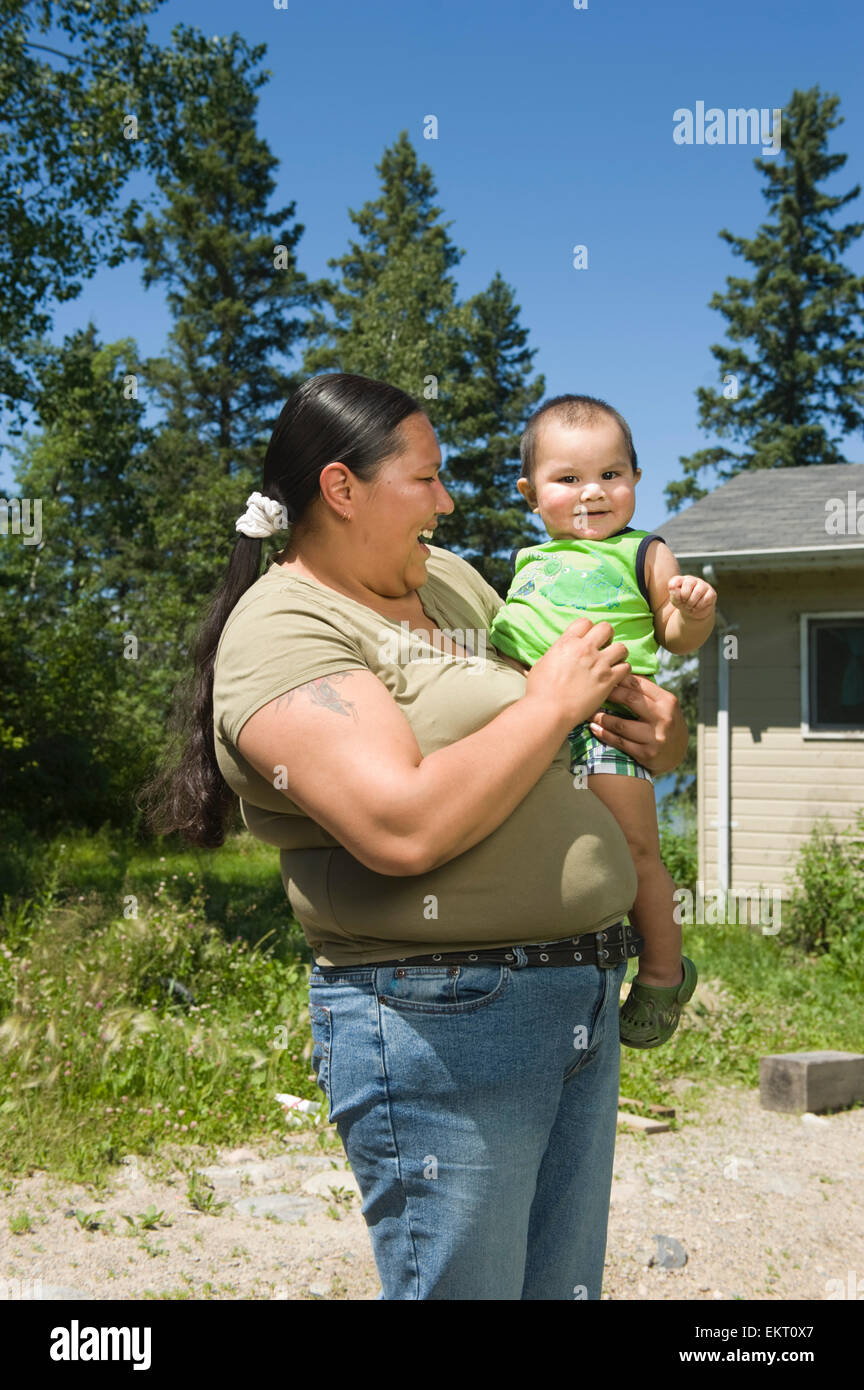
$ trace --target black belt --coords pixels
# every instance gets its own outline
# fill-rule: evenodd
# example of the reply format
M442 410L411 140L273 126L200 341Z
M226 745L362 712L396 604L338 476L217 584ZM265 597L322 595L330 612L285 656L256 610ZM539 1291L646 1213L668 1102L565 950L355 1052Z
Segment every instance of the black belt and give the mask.
M601 968L611 968L642 953L645 944L644 939L634 928L621 921L603 930L549 943L527 944L520 947L527 957L526 964L530 966L555 966L596 965ZM393 967L421 965L453 965L491 963L514 964L518 960L515 948L500 948L471 952L445 952L370 963L376 968L380 966ZM335 969L339 967L328 967L321 970Z

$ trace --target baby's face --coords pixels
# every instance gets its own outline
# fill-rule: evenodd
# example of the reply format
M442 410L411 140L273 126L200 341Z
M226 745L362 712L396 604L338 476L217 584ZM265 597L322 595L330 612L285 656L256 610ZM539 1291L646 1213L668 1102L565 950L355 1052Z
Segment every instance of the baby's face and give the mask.
M614 419L604 416L594 425L576 428L569 427L553 417L541 425L534 472L534 487L521 478L516 486L534 511L539 513L550 537L601 540L613 535L629 524L635 509L635 486L641 476L641 470L633 471L620 427Z

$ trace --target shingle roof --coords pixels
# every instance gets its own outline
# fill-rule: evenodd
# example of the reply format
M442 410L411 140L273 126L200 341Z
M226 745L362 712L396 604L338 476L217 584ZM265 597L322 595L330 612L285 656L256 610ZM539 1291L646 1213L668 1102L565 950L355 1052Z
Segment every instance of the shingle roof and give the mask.
M689 507L655 527L679 558L756 552L773 553L807 550L841 551L851 547L864 551L864 506L857 514L856 503L864 503L864 463L750 470L741 473ZM826 523L842 509L844 534L831 534Z

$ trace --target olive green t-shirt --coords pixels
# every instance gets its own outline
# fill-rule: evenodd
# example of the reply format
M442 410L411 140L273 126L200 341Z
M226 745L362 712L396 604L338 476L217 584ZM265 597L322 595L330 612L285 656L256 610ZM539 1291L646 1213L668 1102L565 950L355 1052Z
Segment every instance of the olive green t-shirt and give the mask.
M217 648L214 678L214 725L217 760L224 778L241 799L241 814L251 834L280 848L282 876L288 897L319 965L349 966L446 950L476 950L550 941L604 929L627 913L635 898L636 878L627 843L612 815L587 788L573 786L567 739L530 792L500 826L477 845L436 868L415 876L386 876L368 869L239 754L235 740L251 715L279 695L311 680L354 669L371 671L383 682L409 723L424 756L472 734L525 694L525 676L499 658L487 632L502 599L466 561L442 548L431 545L426 582L418 591L425 613L470 655L453 657L435 637L390 620L360 602L273 563L232 609Z

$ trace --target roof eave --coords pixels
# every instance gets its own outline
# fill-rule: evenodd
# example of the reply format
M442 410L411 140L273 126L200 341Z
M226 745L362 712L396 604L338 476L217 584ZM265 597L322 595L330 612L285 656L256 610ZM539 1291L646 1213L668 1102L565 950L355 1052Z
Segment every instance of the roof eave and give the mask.
M832 568L839 564L864 563L864 544L845 544L840 546L797 547L773 549L728 550L724 551L691 550L673 544L673 550L680 565L688 564L711 565L729 570L745 568L790 569L806 565L812 567L822 566Z

